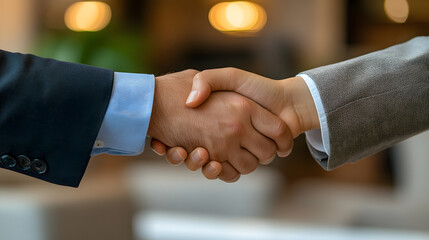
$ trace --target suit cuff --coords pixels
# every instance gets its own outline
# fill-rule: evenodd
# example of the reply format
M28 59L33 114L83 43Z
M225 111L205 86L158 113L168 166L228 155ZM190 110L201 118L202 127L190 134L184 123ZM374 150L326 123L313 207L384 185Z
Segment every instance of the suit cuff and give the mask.
M324 108L321 99L320 94L315 83L312 78L305 74L299 74L296 76L303 78L309 89L313 98L318 114L321 129L312 130L305 132L308 143L315 149L320 152L326 153L329 157L330 150L329 135L327 120Z
M104 153L115 155L138 155L143 152L151 115L154 95L155 80L153 75L115 72L112 93L109 104L93 148L91 155L96 155Z

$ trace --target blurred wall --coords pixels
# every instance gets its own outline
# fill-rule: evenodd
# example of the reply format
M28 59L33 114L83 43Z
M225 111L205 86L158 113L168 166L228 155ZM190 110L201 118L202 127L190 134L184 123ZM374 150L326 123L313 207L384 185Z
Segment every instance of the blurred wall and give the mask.
M11 51L25 52L28 51L34 39L34 36L37 32L37 23L35 20L38 12L33 10L36 8L37 1L29 0L0 0L0 48Z

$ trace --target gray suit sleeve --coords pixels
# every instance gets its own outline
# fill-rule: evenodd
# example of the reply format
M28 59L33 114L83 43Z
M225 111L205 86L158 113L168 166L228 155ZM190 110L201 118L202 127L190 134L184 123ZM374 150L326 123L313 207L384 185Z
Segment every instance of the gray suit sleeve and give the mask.
M330 151L329 156L314 149L309 145L313 157L328 171L348 162L353 162L385 149L407 138L429 129L429 37L417 37L405 43L349 60L335 64L318 68L304 72L312 78L318 88L327 119L329 135Z

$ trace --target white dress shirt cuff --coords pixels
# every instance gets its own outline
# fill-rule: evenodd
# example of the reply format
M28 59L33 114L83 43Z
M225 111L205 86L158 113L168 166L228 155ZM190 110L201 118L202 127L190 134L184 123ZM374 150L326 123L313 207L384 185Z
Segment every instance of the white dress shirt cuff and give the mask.
M91 155L95 155L105 153L115 155L138 155L143 152L151 115L154 95L155 81L153 75L115 72L114 76L114 80L111 98L94 146Z
M330 151L329 134L327 120L325 112L322 101L321 102L320 94L315 83L312 78L305 74L298 74L297 76L303 78L309 89L313 98L318 114L321 129L316 129L305 132L308 141L311 146L317 150L325 153L329 156Z

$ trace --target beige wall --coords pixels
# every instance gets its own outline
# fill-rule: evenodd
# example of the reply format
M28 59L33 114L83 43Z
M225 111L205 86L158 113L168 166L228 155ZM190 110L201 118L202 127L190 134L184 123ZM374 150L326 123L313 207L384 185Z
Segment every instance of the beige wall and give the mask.
M35 29L35 20L34 22L36 16L34 10L35 6L32 5L38 2L37 1L29 0L0 0L0 49L11 51L25 52L29 50L28 48L32 40Z

